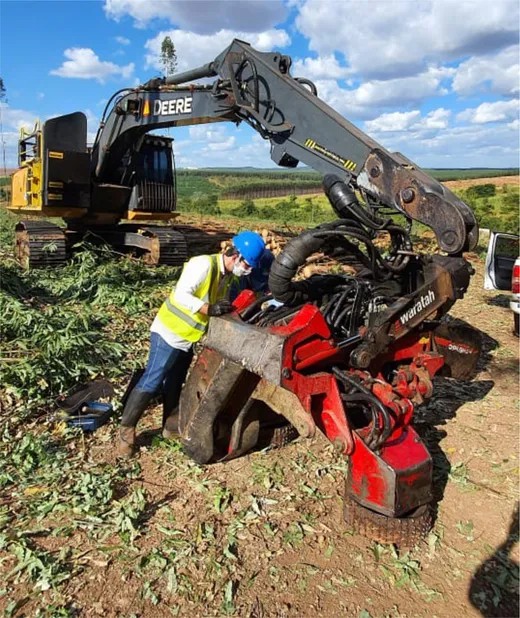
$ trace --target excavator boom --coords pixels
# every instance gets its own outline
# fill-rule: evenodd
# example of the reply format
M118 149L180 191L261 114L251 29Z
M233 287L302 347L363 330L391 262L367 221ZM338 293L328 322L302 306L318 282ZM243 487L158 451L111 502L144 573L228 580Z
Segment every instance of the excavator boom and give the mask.
M155 78L136 88L127 88L114 93L106 107L92 148L87 147L87 124L84 114L77 112L48 120L34 135L34 141L21 138L20 168L13 177L12 210L33 216L62 217L69 225L63 247L91 231L117 247L130 247L149 256L152 263L178 263L186 257L187 247L177 252L174 245L180 237L157 228L143 231L136 222L170 221L176 209L175 172L171 139L151 133L162 129L218 122L247 123L270 143L271 159L281 167L294 167L301 163L319 172L324 178L335 176L339 193L363 196L362 202L332 199L331 203L340 218L349 218L352 207L372 219L383 208L424 224L434 231L441 250L455 257L475 247L478 237L478 227L471 209L460 199L401 154L388 151L319 98L316 87L309 79L291 76L291 57L275 52L259 52L243 41L235 40L209 64L165 78ZM45 265L41 251L32 260L31 247L47 243L50 230L44 232L28 221L21 224L17 254L28 265ZM203 78L208 83L193 83Z
M271 158L279 166L294 167L300 162L324 174L333 174L362 191L373 204L389 207L434 229L441 250L453 255L474 248L478 239L478 227L471 209L451 192L402 155L389 152L319 98L315 86L308 79L292 77L290 73L291 58L279 53L259 52L243 41L235 41L212 62L198 68L163 79L154 79L124 96L113 108L94 147L93 160L96 178L102 181L136 137L149 130L219 121L246 122L271 142ZM217 77L211 85L199 86L187 83L193 79Z

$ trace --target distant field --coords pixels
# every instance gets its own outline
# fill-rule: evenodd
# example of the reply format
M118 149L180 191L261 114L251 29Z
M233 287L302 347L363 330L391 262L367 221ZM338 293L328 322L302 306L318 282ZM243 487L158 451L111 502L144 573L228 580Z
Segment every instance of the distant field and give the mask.
M455 180L443 181L443 184L452 190L461 190L481 184L493 184L498 187L502 187L505 185L509 185L515 187L520 187L520 176L518 175L509 175L485 177L461 179Z
M335 217L328 201L321 188L321 175L312 170L277 170L227 169L177 170L178 210L193 215L237 217L243 220L286 225L295 224L313 226ZM437 169L425 170L453 191L473 209L480 225L487 228L514 232L518 231L519 179L519 169L481 169ZM0 180L0 200L6 201L9 178L4 176Z
M321 193L321 176L317 171L306 169L300 170L257 170L238 168L236 169L217 169L181 170L177 171L178 194L181 199L191 198L198 193L209 193L216 194L219 200L240 199L260 199L274 197L280 197L293 194L298 195ZM478 169L432 169L425 171L441 182L477 180L487 181L493 178L501 179L516 178L511 184L517 184L519 172L518 168L496 169L482 168ZM502 184L507 184L505 179Z
M495 168L473 168L469 169L426 169L425 171L439 181L464 180L469 179L485 179L497 177L514 176L518 176L520 170L517 168L493 169Z

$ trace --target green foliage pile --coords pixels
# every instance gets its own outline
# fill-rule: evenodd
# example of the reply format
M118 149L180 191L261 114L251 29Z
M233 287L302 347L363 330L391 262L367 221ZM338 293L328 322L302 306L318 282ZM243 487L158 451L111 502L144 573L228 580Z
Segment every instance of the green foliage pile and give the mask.
M110 250L85 244L78 246L71 263L63 268L22 271L10 256L13 237L14 217L0 208L0 342L0 495L0 548L4 578L0 598L19 584L28 583L34 600L48 594L41 606L47 606L46 616L71 615L64 605L60 587L84 571L83 550L70 545L69 538L76 533L101 545L130 548L139 534L148 501L145 491L138 486L122 494L120 488L140 471L134 462L128 465L95 464L85 456L83 435L79 429L67 427L60 419L56 398L79 384L101 376L111 380L116 388L115 408L134 368L143 365L148 350L149 326L156 311L179 271L170 267L150 268L136 260L114 255ZM59 551L48 550L34 535L34 530L60 538ZM12 600L5 606L6 616L16 615L18 601Z
M0 201L3 201L8 199L10 190L10 178L6 176L2 176L1 178L0 176Z
M147 348L148 330L154 314L177 275L177 269L169 267L149 268L140 262L126 257L116 257L106 248L95 248L86 244L79 246L70 264L56 269L41 269L23 272L7 253L9 244L2 242L7 252L0 264L0 312L2 316L0 327L0 371L2 375L2 396L7 407L28 415L52 409L55 398L77 384L99 376L117 380L128 377L133 369L142 362ZM1 241L9 240L11 217L1 210L3 217L0 234Z
M37 616L73 616L60 590L61 586L82 573L85 568L83 545L90 540L100 546L133 547L135 539L139 536L143 518L148 502L145 491L138 487L121 496L119 488L139 472L135 463L128 465L93 464L85 460L84 454L78 447L79 430L58 426L52 431L39 432L35 426L28 427L15 416L10 416L2 424L0 436L0 492L3 498L0 508L0 550L2 554L3 582L1 596L8 594L19 585L27 591L22 600L11 599L5 606L5 616L19 615L16 610L20 605L34 601L48 610L44 613L29 614ZM52 537L58 538L59 551L53 551L39 542L41 537L52 531ZM83 537L79 548L69 541L75 534Z

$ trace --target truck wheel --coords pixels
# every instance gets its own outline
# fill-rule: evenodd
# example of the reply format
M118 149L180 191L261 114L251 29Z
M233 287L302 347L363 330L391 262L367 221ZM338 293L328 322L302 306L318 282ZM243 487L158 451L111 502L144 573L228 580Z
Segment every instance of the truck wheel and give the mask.
M347 526L355 532L375 541L385 544L394 544L402 548L411 548L420 542L432 528L432 514L430 505L422 505L404 517L394 518L383 515L362 506L349 496L345 496L344 503L344 518Z
M516 313L514 313L514 323L513 334L518 337L519 335L519 330L520 314Z

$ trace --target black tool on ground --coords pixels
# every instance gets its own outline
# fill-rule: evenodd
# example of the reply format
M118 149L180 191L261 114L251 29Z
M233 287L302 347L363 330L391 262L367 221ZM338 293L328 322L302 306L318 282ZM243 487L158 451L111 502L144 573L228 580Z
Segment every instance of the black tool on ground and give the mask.
M104 403L96 401L89 401L82 406L80 410L73 415L69 415L67 418L67 424L71 426L80 428L84 431L89 432L94 431L106 423L111 417L113 413L113 406L109 403Z
M63 413L64 420L71 426L79 427L85 431L93 431L103 425L109 420L113 413L113 407L110 403L99 401L101 399L111 399L114 394L114 388L111 383L104 379L98 379L88 383L83 383L74 387L56 400L56 404Z

